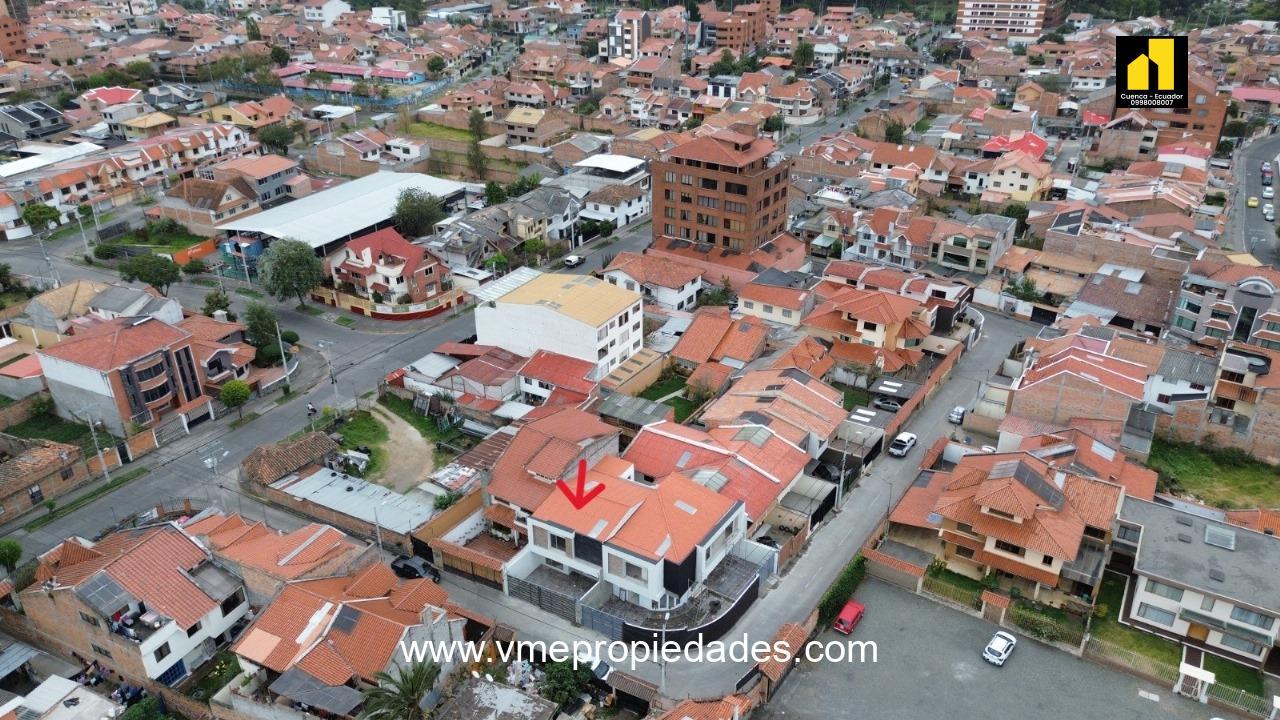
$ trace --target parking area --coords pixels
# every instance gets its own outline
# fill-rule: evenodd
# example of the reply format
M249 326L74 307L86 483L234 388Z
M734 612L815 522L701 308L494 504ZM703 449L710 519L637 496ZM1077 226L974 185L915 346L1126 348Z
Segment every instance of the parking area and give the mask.
M1020 720L1027 717L1061 718L1072 717L1201 720L1226 714L1175 695L1169 689L1084 661L1020 635L1014 654L1002 669L984 663L979 654L995 630L993 625L873 579L866 580L855 597L867 605L867 613L852 639L877 642L878 663L799 663L774 699L752 717L773 720L814 720L834 718L874 718L881 720L952 717L991 720ZM828 629L819 636L821 642L845 638Z

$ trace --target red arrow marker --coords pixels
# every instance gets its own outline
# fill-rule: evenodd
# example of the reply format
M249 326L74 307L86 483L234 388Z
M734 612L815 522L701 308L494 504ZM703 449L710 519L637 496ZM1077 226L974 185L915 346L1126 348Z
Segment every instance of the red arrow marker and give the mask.
M579 459L576 489L572 489L563 479L557 480L557 486L576 509L580 510L586 506L590 501L603 492L605 486L601 483L597 484L589 491L585 489L587 468L585 459Z

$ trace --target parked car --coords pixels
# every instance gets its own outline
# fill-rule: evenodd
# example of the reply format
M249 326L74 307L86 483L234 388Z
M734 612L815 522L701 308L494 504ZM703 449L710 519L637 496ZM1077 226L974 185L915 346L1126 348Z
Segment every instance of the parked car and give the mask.
M947 417L948 421L952 424L958 425L962 424L967 411L963 406L955 406L949 413Z
M1257 208L1259 205L1259 199L1255 196L1250 196L1247 200L1247 207L1252 208Z
M898 401L890 398L884 398L878 397L873 402L873 406L880 409L892 412L897 412L902 408L902 404Z
M833 623L833 629L838 632L847 635L851 634L862 618L865 611L865 606L860 602L853 600L849 600L839 614Z
M402 555L393 560L390 567L397 576L409 579L428 578L437 583L440 581L440 571L421 557Z
M892 442L888 450L889 454L898 457L903 457L907 455L917 442L917 436L909 432L901 432Z
M1261 171L1265 172L1272 170L1272 165L1270 161L1262 161L1261 166Z
M572 268L583 264L584 258L577 255L569 255L564 258L563 263L566 268Z
M1265 186L1262 191L1261 197L1264 199L1273 199L1275 196L1275 190L1273 186Z
M988 662L997 666L1003 666L1015 648L1018 641L1013 635L1004 631L997 631L982 653L983 658Z

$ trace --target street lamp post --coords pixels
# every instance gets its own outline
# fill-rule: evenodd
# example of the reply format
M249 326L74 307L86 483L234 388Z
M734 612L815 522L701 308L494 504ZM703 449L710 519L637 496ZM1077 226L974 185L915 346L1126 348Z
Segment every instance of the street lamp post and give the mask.
M86 419L86 423L89 427L96 454L99 460L104 476L109 483L111 480L108 465L99 444L95 427L92 416L87 409L82 409L82 413Z
M335 403L340 411L342 402L341 397L340 388L337 381L332 361L331 348L335 343L330 340L318 340L317 347L321 350L326 362L330 384L333 385Z
M220 455L217 452L218 448L216 445L209 456L203 459L203 463L210 471L215 485L218 484L218 467L222 461L229 455L229 451L223 449Z

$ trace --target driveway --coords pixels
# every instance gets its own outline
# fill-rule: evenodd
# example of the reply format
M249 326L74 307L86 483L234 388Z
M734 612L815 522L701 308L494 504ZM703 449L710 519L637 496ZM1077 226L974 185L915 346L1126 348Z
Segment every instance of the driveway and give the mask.
M801 660L772 701L752 716L758 720L825 720L829 718L875 718L879 720L956 717L990 720L1018 720L1029 717L1056 718L1118 718L1162 720L1205 719L1214 715L1208 707L1173 694L1170 690L1085 661L1021 636L1016 650L1004 668L995 668L982 660L979 653L996 628L992 624L870 578L855 596L869 607L854 639L877 642L878 663L814 663ZM845 640L830 630L819 635L819 641Z

